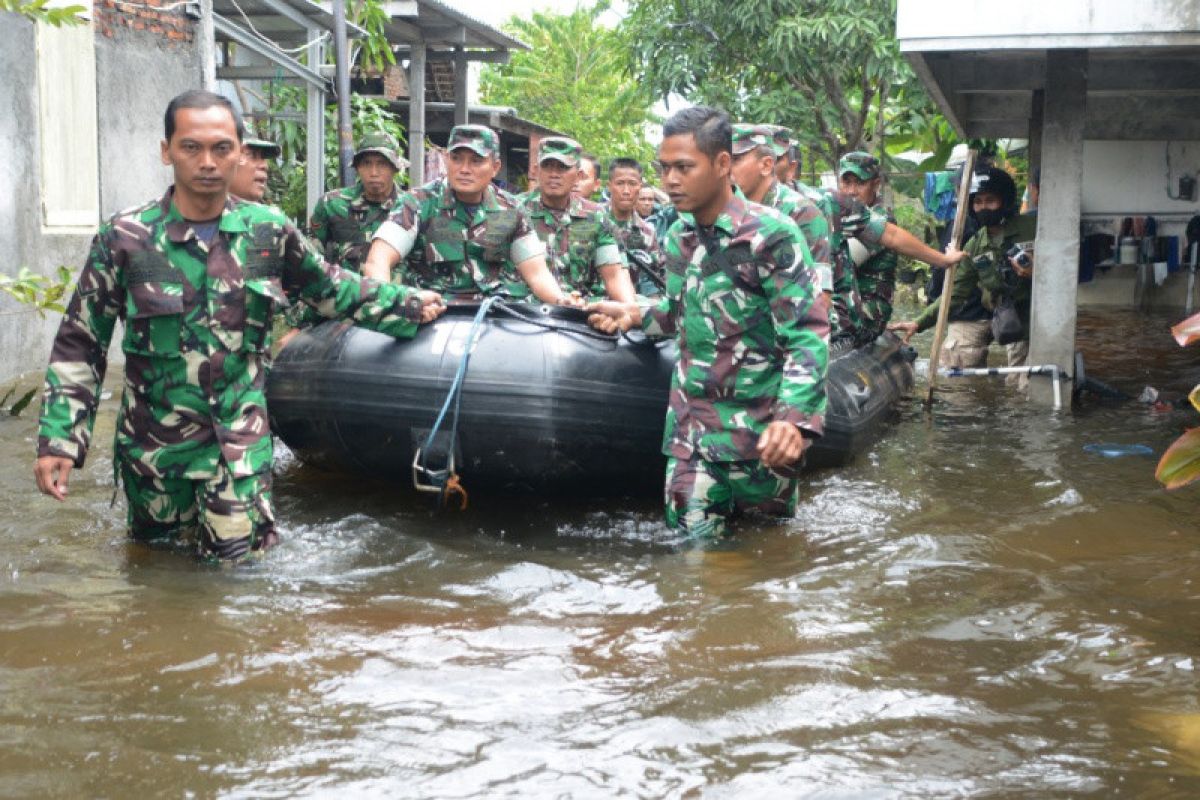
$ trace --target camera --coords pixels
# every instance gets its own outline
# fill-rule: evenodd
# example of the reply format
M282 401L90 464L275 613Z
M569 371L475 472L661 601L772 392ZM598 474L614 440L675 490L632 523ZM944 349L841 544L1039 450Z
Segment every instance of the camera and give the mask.
M1013 261L1024 269L1030 269L1032 265L1032 258L1030 252L1031 248L1028 243L1017 243L1007 250L1005 254L1007 258Z

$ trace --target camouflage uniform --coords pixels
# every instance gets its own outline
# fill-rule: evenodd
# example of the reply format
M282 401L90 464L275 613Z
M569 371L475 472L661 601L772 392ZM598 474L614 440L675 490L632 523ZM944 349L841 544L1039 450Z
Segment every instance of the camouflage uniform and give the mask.
M528 214L534 230L546 247L547 264L565 293L576 291L585 296L602 297L606 294L605 284L599 273L599 268L610 264L627 265L611 221L603 206L572 194L565 210L545 207L539 190L533 192L521 202L521 208ZM539 165L548 160L556 160L570 168L576 166L580 161L582 149L578 142L565 137L547 137L540 140L537 157Z
M383 240L401 255L402 261L393 271L392 280L437 291L445 295L489 296L497 294L521 297L529 296L529 290L515 267L527 260L544 254L545 249L532 229L527 214L489 184L485 189L480 204L471 207L457 198L448 180L443 178L402 195L386 221L375 231L374 238ZM485 157L496 157L499 151L498 137L491 129L477 125L462 125L452 129L447 151L465 147Z
M114 467L125 482L131 535L144 541L197 534L202 553L234 559L275 539L269 490L272 447L264 391L265 363L270 351L273 316L291 301L301 301L328 317L345 317L395 337L412 337L421 317L421 301L414 289L378 285L324 263L302 234L276 208L229 199L208 245L172 203L173 189L161 199L117 215L99 229L57 335L46 376L37 455L66 457L81 468L89 446L113 328L118 319L124 319L125 386L116 428Z
M850 237L856 238L867 247L880 246L889 221L886 212L868 208L850 195L835 191L819 192L801 183L800 190L818 203L830 223L830 243L832 255L833 289L833 305L835 338L849 338L857 340L864 329L862 305L848 243Z
M358 274L367 255L374 233L388 217L398 198L398 190L394 189L386 200L379 202L367 200L362 182L356 181L354 185L329 192L318 201L310 218L309 229L310 236L322 245L326 261Z
M667 523L701 535L718 535L725 530L726 518L740 510L787 516L794 511L798 483L793 470L776 472L763 468L756 449L758 438L771 421L784 421L797 425L807 437L821 435L826 399L824 382L828 357L828 310L816 282L804 238L793 222L781 213L734 197L710 230L697 226L691 214L683 214L669 235L665 250L667 286L663 299L643 309L643 327L650 336L676 336L680 354L673 376L662 450L668 457L665 497Z
M658 276L662 277L662 254L653 226L634 211L626 221L617 220L609 205L608 215L617 243L621 247L630 271L630 276L637 293L647 296L656 296L661 294L663 288L658 281L646 274L648 269ZM644 259L646 266L641 263Z
M892 314L898 255L893 251L879 245L869 246L856 239L848 243L855 274L857 288L861 302L862 318L860 340L873 340L884 332ZM862 150L845 154L839 161L838 169L839 178L847 173L855 175L859 180L867 182L881 178L881 165L878 159ZM895 224L895 219L888 208L877 202L872 208L872 212L885 214L889 223Z

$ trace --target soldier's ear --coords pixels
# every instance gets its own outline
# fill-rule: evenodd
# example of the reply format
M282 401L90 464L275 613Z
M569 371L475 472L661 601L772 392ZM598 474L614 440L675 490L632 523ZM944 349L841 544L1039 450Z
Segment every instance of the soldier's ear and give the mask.
M717 155L713 162L719 175L731 175L732 154L728 151L720 151Z
M161 154L160 155L162 164L167 166L171 165L169 154L169 143L167 139L162 139L160 145Z

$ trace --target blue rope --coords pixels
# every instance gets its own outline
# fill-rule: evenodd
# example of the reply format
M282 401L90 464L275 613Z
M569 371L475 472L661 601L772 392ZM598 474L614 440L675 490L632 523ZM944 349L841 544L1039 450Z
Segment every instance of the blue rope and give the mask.
M466 345L450 388L435 422L422 448L422 462L440 429L452 404L454 409L453 418L450 428L450 440L448 452L452 458L458 427L462 385L464 380L472 351L482 328L482 323L491 307L502 299L498 297L491 297L484 300L477 311L468 334Z

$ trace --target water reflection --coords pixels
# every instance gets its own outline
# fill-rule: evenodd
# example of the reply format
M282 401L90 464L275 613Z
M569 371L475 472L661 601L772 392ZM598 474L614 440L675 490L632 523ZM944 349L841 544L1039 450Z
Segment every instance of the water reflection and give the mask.
M745 796L900 797L1065 795L1192 797L1200 787L1197 689L1200 558L1194 523L1195 490L1166 495L1153 481L1153 457L1106 458L1083 451L1092 442L1144 443L1159 453L1194 414L1109 404L1057 416L1018 404L1002 385L968 379L946 386L931 417L913 400L889 437L851 468L816 475L804 487L800 514L785 525L743 529L719 547L688 547L661 529L657 497L601 504L474 496L466 513L436 516L399 486L326 475L282 459L277 490L286 543L258 565L232 570L206 568L176 553L142 550L124 542L121 503L112 509L107 447L74 479L71 502L61 508L30 493L31 419L0 419L0 451L6 455L0 562L0 794L15 796L152 795L299 796ZM1080 335L1092 374L1135 394L1148 382L1178 396L1199 378L1194 357L1165 338L1168 319L1085 318ZM111 439L111 400L96 441Z

